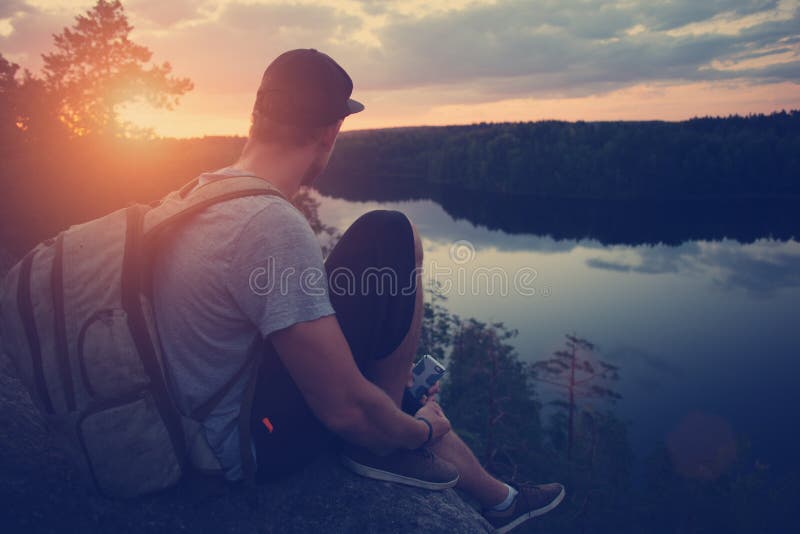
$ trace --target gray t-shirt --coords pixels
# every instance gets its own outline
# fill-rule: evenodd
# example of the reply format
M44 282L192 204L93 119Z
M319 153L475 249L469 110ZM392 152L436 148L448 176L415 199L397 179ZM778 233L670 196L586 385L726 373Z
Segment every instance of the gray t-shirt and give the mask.
M226 201L206 209L167 235L154 264L154 308L173 394L180 409L187 415L204 403L245 365L257 333L263 337L299 322L309 321L334 313L329 300L320 245L304 216L290 203L276 196L252 196ZM237 418L248 373L244 373L202 425L205 437L229 480L242 478ZM230 168L201 175L201 184L219 174L234 175L246 173Z

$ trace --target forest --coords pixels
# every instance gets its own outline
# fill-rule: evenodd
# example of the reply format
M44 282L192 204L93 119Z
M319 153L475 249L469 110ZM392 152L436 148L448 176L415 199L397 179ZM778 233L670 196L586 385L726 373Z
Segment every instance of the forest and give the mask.
M403 128L356 132L343 135L319 188L324 192L328 183L350 183L355 187L369 182L396 187L403 185L449 187L482 192L532 195L551 198L721 198L783 197L800 195L800 109L764 115L697 118L681 122L566 122L554 121L476 124L461 126Z

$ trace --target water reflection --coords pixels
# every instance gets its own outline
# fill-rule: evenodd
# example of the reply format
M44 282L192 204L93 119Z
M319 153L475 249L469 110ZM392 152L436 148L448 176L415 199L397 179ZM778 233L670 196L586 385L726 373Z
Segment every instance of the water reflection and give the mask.
M558 241L591 239L604 244L626 244L631 245L659 243L677 245L687 241L732 239L746 244L765 237L782 240L800 237L800 217L794 199L655 199L614 200L578 199L546 199L522 195L508 195L460 190L451 187L444 189L429 184L422 186L406 183L389 183L360 180L356 183L345 183L323 175L316 186L326 196L356 201L396 202L406 200L432 200L455 220L466 220L474 225L511 234L530 234L551 237Z
M800 286L800 243L793 240L783 242L770 239L761 239L749 244L742 244L726 239L718 242L701 241L685 243L677 247L657 246L643 246L634 248L636 258L633 263L617 254L614 249L609 249L606 255L588 258L585 263L590 267L620 272L631 272L648 274L683 273L706 276L711 282L724 289L743 289L754 295L769 296L776 290ZM629 257L631 252L627 248L624 253Z
M775 290L800 286L800 243L792 239L781 241L771 237L759 237L746 244L727 238L714 241L708 239L684 242L674 245L665 244L662 238L654 244L649 243L636 246L606 245L600 240L589 237L561 239L548 235L537 235L505 232L490 225L480 225L471 220L453 218L442 206L431 200L378 202L374 201L346 201L329 197L322 205L323 219L343 229L360 214L371 209L388 208L401 210L411 218L429 243L445 245L457 240L468 240L476 249L506 252L535 251L539 253L569 253L578 248L597 252L583 261L589 268L624 273L656 274L676 273L704 277L711 283L723 289L743 289L755 295L769 296ZM653 228L641 234L661 235ZM508 210L499 210L500 215Z
M610 360L625 367L630 372L636 373L636 367L641 368L645 373L651 377L657 376L662 378L677 379L681 378L685 376L685 370L666 358L662 357L640 347L628 346L623 345L615 348L614 350L606 352L606 357ZM649 386L655 383L652 379L648 379L645 385Z

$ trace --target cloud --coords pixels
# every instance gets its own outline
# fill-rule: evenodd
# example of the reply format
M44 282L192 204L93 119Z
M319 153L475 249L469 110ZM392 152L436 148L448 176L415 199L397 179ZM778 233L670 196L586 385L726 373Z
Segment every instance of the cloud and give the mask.
M173 26L179 23L195 19L201 16L202 8L209 3L205 0L171 0L167 1L159 0L132 0L125 3L126 10L135 16L155 24L156 26L165 27Z
M767 297L781 290L800 287L800 245L795 241L777 241L769 239L760 239L752 243L744 245L734 241L726 240L715 242L688 242L674 248L662 245L639 247L635 249L638 259L634 264L614 258L593 257L586 260L587 266L604 270L645 274L688 273L698 273L702 276L710 278L716 286L726 290L742 289L754 296Z
M619 346L610 351L606 351L604 355L608 360L626 367L632 365L639 365L645 368L649 371L660 375L675 378L681 378L684 374L684 370L668 358L654 354L650 351L639 347L631 346Z
M791 248L787 246L782 248L776 247L750 248L744 252L738 252L732 249L721 248L715 251L713 257L718 266L718 272L714 279L715 283L724 289L743 288L751 294L765 297L784 289L800 287L800 254L795 246Z
M75 13L69 13L62 11L44 11L18 2L14 4L22 6L14 9L10 18L10 25L12 30L8 35L0 36L0 52L26 67L35 71L42 65L40 54L51 50L53 40L52 35L61 31L64 27L69 26L74 22Z
M25 12L31 9L24 1L20 0L5 0L2 2L0 2L0 19L9 18L20 12Z
M719 14L728 13L738 16L745 16L776 9L780 2L775 0L674 0L666 2L639 2L638 7L640 21L653 30L670 30L694 23L705 21Z
M665 32L691 23L700 22L724 12L734 17L773 12L777 2L755 1L669 2L651 6L646 2L633 3L583 2L570 1L512 1L420 18L395 16L378 34L383 48L358 64L356 76L364 89L382 89L442 84L474 84L485 98L564 94L575 96L605 92L642 82L671 81L685 82L722 80L745 77L760 81L800 81L795 70L785 67L766 66L739 71L717 69L710 66L713 61L730 59L741 53L756 53L766 47L777 47L780 40L795 37L800 21L797 6L782 20L763 20L736 33L716 31L685 35L672 35ZM627 30L641 24L644 30L631 35ZM797 44L783 44L798 53Z
M800 81L800 2L793 0L675 0L669 2L589 0L442 0L437 2L356 0L320 4L274 0L268 2L193 0L131 0L124 5L136 27L133 38L154 51L156 61L170 60L176 73L193 78L197 93L209 98L254 94L263 69L277 55L292 48L313 47L332 55L353 77L356 92L374 97L373 111L384 102L398 102L419 117L439 106L474 105L519 99L559 99L603 95L642 84L663 86L733 80L738 86ZM10 36L0 36L0 51L24 65L39 68L38 55L52 47L51 34L71 24L80 10L33 8L18 0L9 0L1 8L12 15Z
M306 4L252 4L230 3L224 10L218 22L228 27L249 32L256 32L267 34L283 31L287 29L295 29L307 32L320 32L325 35L329 35L334 32L337 26L345 24L354 25L359 25L361 20L353 16L343 14L331 7Z
M680 272L696 272L698 259L703 257L703 251L699 242L687 242L677 246L655 245L646 245L634 248L638 257L636 263L621 261L612 254L611 258L594 257L586 260L586 265L593 268L621 272L628 272L644 274L660 274Z
M211 93L249 93L254 98L260 76L270 61L286 50L297 48L316 48L329 54L332 48L331 43L343 29L360 27L360 19L338 11L332 7L297 4L253 4L231 3L223 6L215 17L173 31L151 33L141 40L161 57L169 59L177 72L188 73L198 89ZM340 55L332 54L340 62Z
M392 10L392 6L391 3L385 0L357 0L364 12L370 15L379 15L387 12Z

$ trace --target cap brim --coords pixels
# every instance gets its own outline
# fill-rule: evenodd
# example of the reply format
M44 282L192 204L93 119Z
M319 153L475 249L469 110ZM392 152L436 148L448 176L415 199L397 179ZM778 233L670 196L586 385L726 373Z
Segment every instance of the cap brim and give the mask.
M353 99L348 99L347 104L348 109L350 114L358 113L364 110L365 106L361 103Z

